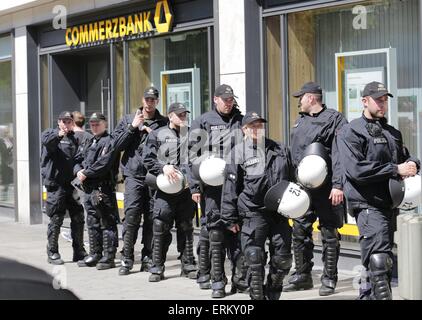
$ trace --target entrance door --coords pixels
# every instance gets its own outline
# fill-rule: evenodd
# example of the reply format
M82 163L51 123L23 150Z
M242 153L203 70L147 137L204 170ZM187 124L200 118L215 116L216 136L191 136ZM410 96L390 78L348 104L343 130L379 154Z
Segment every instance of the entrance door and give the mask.
M88 119L93 112L101 112L108 118L110 128L111 98L110 69L110 60L109 47L103 48L93 48L56 54L52 56L52 71L51 75L53 123L60 113L65 110L74 111L79 111L84 114Z

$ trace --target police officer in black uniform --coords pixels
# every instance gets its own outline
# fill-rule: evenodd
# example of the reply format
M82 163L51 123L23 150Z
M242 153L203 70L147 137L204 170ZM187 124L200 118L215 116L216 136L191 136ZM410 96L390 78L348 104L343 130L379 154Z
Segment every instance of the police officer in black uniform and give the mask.
M381 82L370 82L364 88L362 98L364 109L362 117L354 120L342 129L338 141L346 177L344 189L350 213L356 218L360 236L361 258L363 266L369 271L370 288L361 285L360 299L392 300L390 281L392 273L392 261L393 234L395 230L398 211L393 209L393 204L389 189L389 179L402 179L402 178L415 175L420 167L420 160L410 156L404 147L401 132L387 124L386 116L388 108L388 97L393 97Z
M94 136L81 148L76 157L76 164L74 168L74 172L81 183L82 188L84 192L84 206L87 211L87 220L90 251L89 255L82 260L77 262L79 266L87 266L91 267L95 266L99 270L103 270L115 267L114 262L118 240L117 223L119 219L115 189L116 179L118 172L119 160L112 148L112 138L106 129L107 124L105 115L98 113L93 113L89 120L89 125Z
M226 180L223 187L221 213L228 229L235 233L241 230L241 237L242 251L246 258L246 262L249 268L249 292L252 299L262 300L266 298L273 300L278 300L282 290L284 277L288 274L292 264L291 245L291 228L286 217L265 208L264 199L268 189L282 180L291 180L294 176L289 150L285 146L266 138L264 125L267 121L254 112L247 112L244 117L242 123L245 140L233 149L232 160L226 167ZM270 241L270 267L266 285L264 292L265 267L267 259L265 249L265 243L268 237Z
M175 221L178 230L185 235L184 248L180 248L182 267L181 274L196 280L196 265L193 252L193 227L192 222L194 215L194 205L188 185L183 182L182 188L179 192L171 194L164 192L158 188L155 197L153 213L153 265L150 269L151 274L149 278L149 282L156 282L164 279L164 275L166 255L172 238L170 231ZM144 164L150 174L156 176L163 174L172 183L180 183L180 176L176 175L178 170L187 178L188 162L188 130L187 116L189 112L183 104L175 102L171 104L168 109L169 124L154 131L148 136L143 153Z
M192 194L192 198L196 203L200 201L206 204L201 206L204 210L205 216L201 217L201 227L198 251L199 261L198 277L197 281L201 289L208 289L211 279L212 297L217 298L225 297L225 286L227 282L224 270L224 262L227 249L234 268L236 263L240 258L240 245L237 235L227 230L222 220L220 211L221 203L222 186L212 186L201 183L199 179L190 173L189 186ZM192 123L190 137L190 162L194 165L197 158L207 152L211 152L218 157L224 159L229 156L230 151L237 141L241 141L243 137L241 130L241 122L243 117L238 109L234 105L235 96L230 85L222 84L215 89L214 97L215 109L201 115ZM211 271L209 262L211 257Z
M136 111L135 115L125 115L113 132L116 152L124 152L121 161L122 173L125 182L124 205L125 215L123 229L123 247L121 265L119 271L119 275L127 275L133 266L134 260L134 247L137 237L142 214L144 218L142 236L142 242L144 246L142 250L142 262L141 271L147 271L152 262L151 256L152 252L152 212L153 200L150 193L150 189L145 185L145 180L146 170L142 162L142 151L148 134L153 130L166 125L168 120L167 118L162 116L156 108L159 100L159 93L157 89L153 87L149 87L145 89L142 101L142 106Z
M303 85L300 91L296 92L293 96L299 98L300 115L292 129L291 138L291 154L294 167L298 166L304 155L304 151L311 143L318 142L322 144L331 161L327 164L328 170L328 175L323 186L310 191L312 206L308 213L301 218L293 220L293 244L295 263L295 272L289 279L289 284L284 287L283 291L293 291L314 288L311 273L313 265L313 251L312 226L318 216L323 248L322 258L324 265L323 273L321 277L322 286L319 291L320 295L324 296L333 294L337 283L337 265L340 248L338 228L342 227L344 211L343 200L343 172L340 164L336 138L337 131L347 122L343 115L322 103L322 90L320 86L312 81Z
M48 242L47 248L48 262L54 264L64 264L59 253L58 243L58 239L66 211L68 209L71 220L71 230L73 253L73 261L76 262L84 258L87 254L84 248L83 242L84 220L83 208L75 199L76 191L72 186L74 160L78 150L78 143L74 136L73 129L74 124L72 115L69 111L64 111L59 115L58 122L58 128L45 130L42 134L41 140L42 144L41 165L41 171L43 183L47 190L46 213L50 219L47 232Z

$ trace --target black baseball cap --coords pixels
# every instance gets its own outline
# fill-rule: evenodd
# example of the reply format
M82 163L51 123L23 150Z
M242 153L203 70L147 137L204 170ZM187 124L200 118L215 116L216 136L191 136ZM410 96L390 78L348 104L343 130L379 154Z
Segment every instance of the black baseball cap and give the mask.
M106 121L106 118L104 114L100 113L96 113L98 112L92 114L89 120L91 122L97 122L102 120Z
M300 97L306 93L310 93L323 95L322 94L322 89L320 85L314 82L308 82L304 84L300 90L294 93L293 94L294 97Z
M223 85L218 86L215 90L214 96L219 97L223 98L221 99L233 98L233 97L237 98L237 96L235 96L233 90L231 86L225 84L221 84Z
M184 104L177 102L175 102L170 105L167 112L168 112L168 114L173 112L177 114L182 114L180 113L186 112L190 113L189 109L188 111Z
M144 98L151 98L158 99L159 97L159 90L152 86L148 87L147 87L144 92Z
M365 97L370 96L375 99L379 98L386 95L392 97L394 96L390 93L388 91L384 84L374 81L367 84L366 85L362 93L362 97Z
M64 112L61 112L58 118L59 120L63 120L68 119L73 120L73 114L71 112L67 111L62 111Z
M255 121L259 121L265 123L267 123L267 120L260 116L255 112L247 112L244 116L242 120L242 126L244 126Z

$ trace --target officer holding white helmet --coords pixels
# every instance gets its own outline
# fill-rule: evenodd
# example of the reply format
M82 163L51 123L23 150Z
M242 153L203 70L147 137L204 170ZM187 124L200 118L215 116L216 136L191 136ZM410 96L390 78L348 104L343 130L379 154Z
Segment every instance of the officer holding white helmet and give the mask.
M193 252L193 227L192 222L194 215L194 206L189 188L185 182L188 168L188 130L187 116L189 112L183 104L175 102L171 104L168 109L169 124L151 132L148 137L143 152L143 162L149 173L157 177L157 191L155 197L153 212L153 264L150 270L151 274L149 278L149 282L157 282L164 279L166 254L172 238L170 231L175 221L179 235L184 235L183 247L177 249L181 250L182 274L192 279L196 279L196 264ZM178 234L178 242L181 240Z
M393 257L392 251L393 243L393 235L396 225L397 206L401 204L401 200L389 192L390 180L415 176L420 167L420 160L410 156L403 144L402 134L395 128L387 124L388 97L393 97L388 91L384 84L374 81L366 85L363 91L362 100L364 107L362 117L354 120L344 127L339 136L338 143L346 178L344 189L351 212L357 220L360 236L361 256L362 264L369 272L369 278L370 284L361 283L360 294L360 299L370 299L385 300L392 299L390 283L392 273Z
M265 207L264 198L269 189L283 180L291 180L294 176L289 150L283 145L266 138L264 125L267 121L254 112L247 112L242 121L242 127L245 137L244 141L232 150L232 161L226 166L226 180L223 187L221 211L226 227L234 233L240 232L242 249L249 269L249 290L251 299L264 300L262 299L278 300L282 291L283 279L288 273L292 265L291 244L291 228L288 223L288 219L280 214ZM268 237L270 244L270 267L264 293L265 266L266 262L265 243Z
M293 230L293 245L296 270L289 280L289 284L284 287L283 291L292 291L314 288L311 274L314 244L312 239L313 223L319 219L323 248L322 258L324 265L323 273L321 277L322 285L318 293L323 296L333 294L337 283L337 263L339 255L340 246L339 242L340 236L337 230L343 223L344 209L343 205L342 178L343 173L339 161L336 140L336 133L347 122L341 113L327 107L322 101L322 89L317 83L308 82L297 92L292 95L299 99L299 117L291 131L291 154L293 163L297 170L297 180L307 189L311 196L311 207L308 213L299 219L294 219Z
M192 167L189 184L192 194L192 199L197 203L201 203L204 210L201 220L201 230L198 251L199 260L198 283L201 289L209 289L211 279L212 297L217 298L225 297L225 286L227 282L224 270L224 262L226 254L226 250L232 262L232 270L235 269L236 262L240 261L240 244L236 235L226 230L221 218L220 208L221 204L222 186L217 184L224 179L219 179L218 174L222 175L221 166L212 165L208 168L201 166L202 170L218 170L217 175L211 175L212 181L204 181L195 174L195 167L210 153L215 157L225 160L236 141L242 140L241 126L242 116L235 103L235 96L231 86L223 84L215 88L214 97L215 109L200 115L192 124L190 135L190 148L189 159ZM234 278L232 273L232 284L236 284L239 277ZM207 163L213 164L213 160ZM210 267L210 256L212 267Z

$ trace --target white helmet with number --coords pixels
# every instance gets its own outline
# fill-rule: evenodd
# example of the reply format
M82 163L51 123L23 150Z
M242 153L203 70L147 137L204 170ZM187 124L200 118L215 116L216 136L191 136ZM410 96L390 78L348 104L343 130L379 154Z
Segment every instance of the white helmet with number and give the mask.
M264 203L266 208L271 211L275 211L284 216L288 218L296 219L301 217L309 210L310 204L310 198L308 193L302 187L295 183L284 180L270 188L267 192L264 198Z
M415 208L422 203L421 186L421 175L416 175L414 176L405 178L404 180L400 180L390 179L389 184L390 195L392 199L393 203L393 208L398 208L404 210L410 210Z
M225 175L226 161L214 155L205 155L196 160L192 167L192 173L194 177L202 181L204 184L212 186L220 186L224 183Z
M328 173L328 168L327 163L329 163L329 159L326 151L323 145L318 142L314 142L305 149L303 157L298 166L297 171L297 179L300 184L306 188L311 189L315 189L323 185L326 180Z
M156 183L157 187L163 192L169 194L176 194L183 190L185 187L185 178L183 174L179 171L177 169L177 174L179 178L178 180L174 182L170 182L170 181L164 174L160 174L157 176Z

